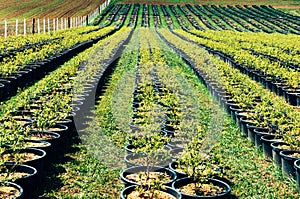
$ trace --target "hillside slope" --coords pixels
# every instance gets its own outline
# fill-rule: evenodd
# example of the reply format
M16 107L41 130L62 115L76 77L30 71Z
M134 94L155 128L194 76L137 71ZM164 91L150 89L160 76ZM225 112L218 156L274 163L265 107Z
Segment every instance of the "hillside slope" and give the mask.
M22 1L18 0L5 0L4 2L0 2L0 20L8 19L12 19L19 18L19 19L36 17L41 18L45 18L49 17L53 18L57 17L78 16L86 15L95 9L102 3L106 0L41 0L26 0Z

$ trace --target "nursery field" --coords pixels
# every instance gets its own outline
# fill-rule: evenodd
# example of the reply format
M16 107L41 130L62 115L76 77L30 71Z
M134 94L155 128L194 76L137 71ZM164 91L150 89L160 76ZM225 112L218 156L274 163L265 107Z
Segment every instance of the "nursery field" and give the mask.
M42 34L13 36L0 40L0 180L0 198L49 198L85 198L158 199L225 198L231 199L296 198L300 197L300 49L300 17L279 10L269 5L244 5L204 5L198 0L199 5L184 4L178 5L161 5L154 1L147 4L138 4L131 1L125 1L120 4L110 4L89 26ZM289 1L288 5L297 5L298 1Z

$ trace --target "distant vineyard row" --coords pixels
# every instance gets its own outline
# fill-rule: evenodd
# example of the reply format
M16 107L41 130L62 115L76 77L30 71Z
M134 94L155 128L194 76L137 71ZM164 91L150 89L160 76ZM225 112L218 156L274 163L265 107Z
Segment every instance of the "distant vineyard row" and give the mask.
M271 32L300 34L300 17L288 14L275 9L271 6L261 5L263 6L248 6L246 5L242 6L238 5L234 6L229 5L225 6L207 5L194 5L146 5L148 4L141 5L135 4L131 15L134 16L141 14L142 16L142 26L147 27L152 25L157 26L168 26L174 28L206 30L231 30L243 32L243 31L258 32L264 32L271 33ZM118 4L110 8L111 11L107 16L105 12L96 22L96 24L105 20L109 21L114 17L124 17L124 12L121 11L129 9L130 5L126 4Z

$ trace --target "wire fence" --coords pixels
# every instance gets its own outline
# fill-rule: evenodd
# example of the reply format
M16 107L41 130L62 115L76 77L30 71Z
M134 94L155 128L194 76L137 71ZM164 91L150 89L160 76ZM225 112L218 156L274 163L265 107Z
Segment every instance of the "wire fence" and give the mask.
M9 20L5 20L0 23L0 37L2 36L7 39L8 36L24 34L24 35L29 34L36 34L49 32L53 31L64 30L70 28L85 26L91 23L109 4L111 0L107 0L100 5L92 12L85 16L70 17L54 18L41 18L23 19L21 20L17 19L14 21Z

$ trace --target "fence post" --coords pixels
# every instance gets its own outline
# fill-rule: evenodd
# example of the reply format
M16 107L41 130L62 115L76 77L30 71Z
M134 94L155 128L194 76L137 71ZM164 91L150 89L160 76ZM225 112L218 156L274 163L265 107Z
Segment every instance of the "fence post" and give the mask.
M46 21L44 17L43 20L43 33L46 33Z
M18 19L16 19L16 37L18 34Z
M35 18L33 18L32 21L32 34L35 34Z
M4 25L4 37L6 40L7 36L7 20L5 18Z
M62 31L63 29L63 18L61 18L60 21L60 27Z
M55 31L55 19L53 17L53 31Z
M24 17L24 35L26 35L26 19Z
M49 17L47 21L48 23L48 31L50 34L50 21Z
M38 34L40 34L40 21L39 17L37 21L38 29Z
M56 25L56 31L60 30L59 29L59 20L60 19L56 18L56 23L57 27Z

